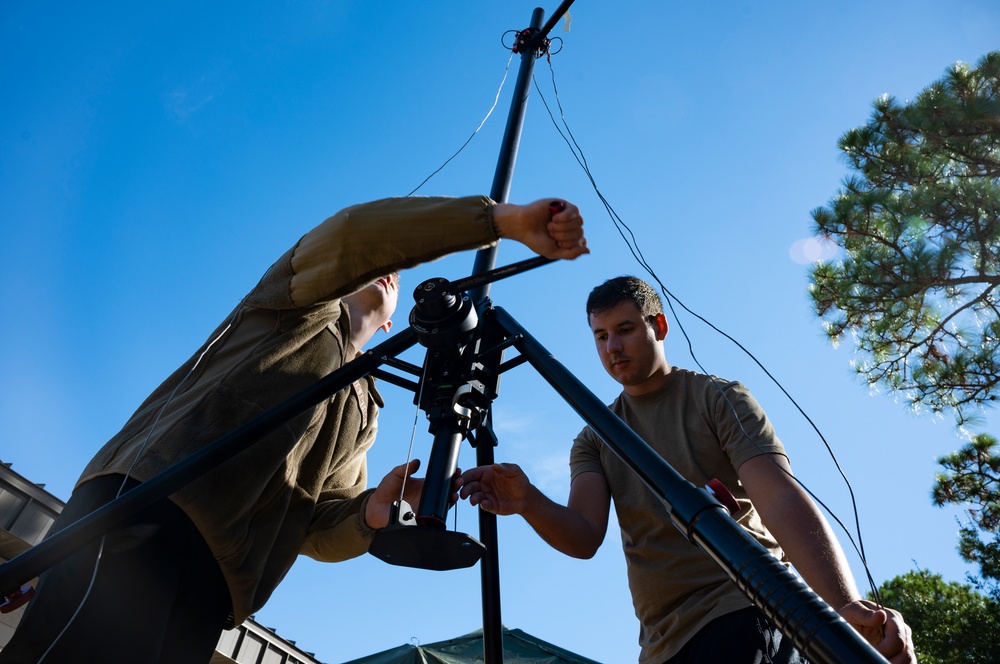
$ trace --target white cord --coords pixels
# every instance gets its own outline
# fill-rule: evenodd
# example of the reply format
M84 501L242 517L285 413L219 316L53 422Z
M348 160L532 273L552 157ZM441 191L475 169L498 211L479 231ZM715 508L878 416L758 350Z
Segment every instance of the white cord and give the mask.
M216 343L220 341L232 326L233 322L242 308L242 302L224 329L208 344L187 373L175 387L164 404L159 410L144 441L136 453L115 496L116 499L122 495L130 474L150 440L163 413L175 397L178 391L199 365L202 360ZM70 627L78 616L89 596L95 583L106 540L107 534L102 536L88 588L71 617L40 658L37 664L41 664Z
M399 502L402 503L404 498L406 485L408 478L405 468L408 468L412 455L418 419L420 411L419 405L421 401L427 374L428 364L429 364L425 358L423 370L419 385L420 389L417 395L415 413L414 418L406 461L404 468L404 475L400 493Z

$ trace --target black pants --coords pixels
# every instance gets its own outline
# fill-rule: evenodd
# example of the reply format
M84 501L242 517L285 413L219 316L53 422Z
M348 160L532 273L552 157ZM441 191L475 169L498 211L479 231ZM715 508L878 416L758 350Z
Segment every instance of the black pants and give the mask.
M101 537L45 572L10 643L0 653L0 664L60 664L98 662L109 664L128 663L195 664L208 663L231 611L229 593L216 561L202 538L186 515L169 500L160 501L107 534L101 546ZM113 499L122 487L123 476L100 477L79 487L54 525L54 530L66 526ZM126 489L138 484L131 480Z
M794 647L790 638L786 637L755 607L751 607L721 616L708 623L673 657L663 664L808 664L799 651Z

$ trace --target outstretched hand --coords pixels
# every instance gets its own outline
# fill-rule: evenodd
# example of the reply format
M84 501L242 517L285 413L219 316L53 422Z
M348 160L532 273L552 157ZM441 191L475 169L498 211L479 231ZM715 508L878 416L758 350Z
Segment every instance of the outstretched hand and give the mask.
M494 225L500 237L519 241L535 252L550 259L574 259L589 252L583 230L583 219L578 208L573 204L561 199L545 199L524 205L501 203L494 206L492 212Z
M910 627L906 625L901 614L896 610L879 608L876 603L866 600L857 600L840 609L839 614L881 654L893 664L916 664L917 660L912 639L912 633Z
M461 485L460 496L468 499L471 505L478 505L485 511L499 515L507 515L523 513L526 502L533 487L526 475L517 464L497 463L492 465L476 467L462 474L459 480Z
M398 500L405 487L402 499L412 505L416 505L422 492L424 480L411 477L420 467L420 459L413 459L407 464L403 464L395 467L383 478L366 504L365 515L365 522L371 529L380 529L389 524L390 510L393 503Z
M368 527L375 530L388 526L392 504L399 499L402 492L402 499L414 508L418 506L424 486L425 479L411 476L420 468L420 459L414 459L409 462L395 467L381 480L366 505L364 518ZM458 476L461 470L456 470L456 475L453 481L452 492L449 499L450 504L455 504L458 499L457 488L459 484Z

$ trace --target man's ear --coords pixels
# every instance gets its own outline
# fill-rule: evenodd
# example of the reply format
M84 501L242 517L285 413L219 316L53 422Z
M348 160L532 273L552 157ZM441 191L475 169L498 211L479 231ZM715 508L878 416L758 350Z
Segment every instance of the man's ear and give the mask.
M660 341L664 340L668 333L669 327L665 314L660 313L653 316L653 325L657 340Z
M389 332L392 326L392 321L390 320L378 328L380 329L387 333Z

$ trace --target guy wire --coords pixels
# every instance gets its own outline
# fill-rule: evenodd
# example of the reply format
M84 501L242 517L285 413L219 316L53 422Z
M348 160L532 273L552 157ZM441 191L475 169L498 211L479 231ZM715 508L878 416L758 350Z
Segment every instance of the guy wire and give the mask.
M423 372L419 384L419 391L417 394L413 425L411 431L411 435L405 464L405 468L409 465L412 455L418 419L420 411L419 404L421 403L423 391L427 375L428 363L425 358ZM408 480L408 475L404 469L404 475L399 498L401 505L404 499L406 484Z
M415 188L406 195L406 197L412 196L451 161L461 153L478 133L496 108L500 95L508 75L510 65L513 58L513 51L507 61L503 76L498 88L492 105L486 115L479 124L470 136L460 148L446 160L434 171L429 175Z
M152 436L162 414L172 401L180 388L195 370L214 345L228 332L242 307L242 301L233 314L225 328L213 339L206 346L187 373L174 388L164 404L160 408L142 444L136 452L130 465L116 494L115 499L121 496L128 480L129 475ZM70 627L76 619L89 597L96 580L108 533L104 533L101 538L89 584L83 596L78 603L73 614L39 659L37 664L41 664Z
M830 445L816 424L776 378L767 369L756 356L734 338L686 306L671 291L666 288L644 257L632 230L620 217L600 191L586 161L583 151L569 127L558 93L551 57L548 60L554 95L566 134L561 129L533 75L533 82L555 128L586 175L598 197L606 209L616 229L635 259L657 283L667 302L669 308L688 345L690 355L703 374L710 375L695 355L692 341L682 324L673 306L673 300L687 312L707 325L713 330L734 344L753 361L780 390L804 418L819 437L844 481L850 495L857 536L856 543L851 532L834 512L820 499L796 475L788 475L829 514L844 532L860 559L875 601L881 607L880 595L868 566L862 538L859 513L853 488ZM756 442L743 430L744 436L756 447ZM720 387L722 395L732 409L732 405Z

